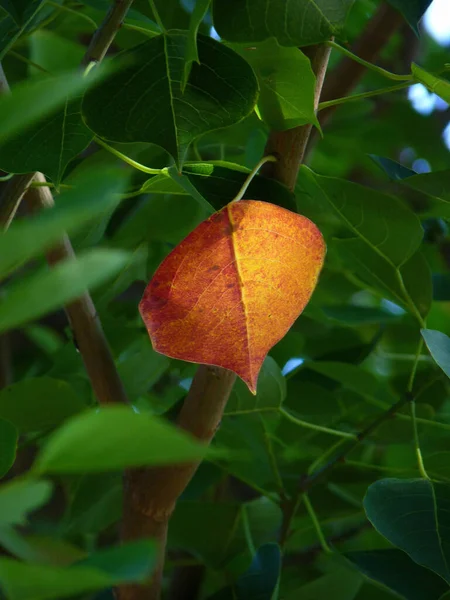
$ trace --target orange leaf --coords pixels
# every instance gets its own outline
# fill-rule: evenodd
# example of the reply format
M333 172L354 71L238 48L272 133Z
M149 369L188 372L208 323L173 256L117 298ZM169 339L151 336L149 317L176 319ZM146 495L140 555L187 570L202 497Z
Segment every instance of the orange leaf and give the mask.
M251 200L242 200L230 204L204 221L165 258L147 287L139 307L155 350L171 357L197 363L217 365L233 371L242 378L252 392L256 393L257 378L263 361L271 347L284 336L306 305L315 287L324 259L326 249L320 230L307 218L270 203Z

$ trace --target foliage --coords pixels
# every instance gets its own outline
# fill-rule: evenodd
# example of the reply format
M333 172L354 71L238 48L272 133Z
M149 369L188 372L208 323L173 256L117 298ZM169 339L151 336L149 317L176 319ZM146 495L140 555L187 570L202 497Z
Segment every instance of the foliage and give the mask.
M123 469L204 460L177 504L169 529L166 595L187 572L201 575L200 600L323 599L352 600L440 600L450 595L450 435L450 276L449 241L450 171L443 137L444 113L418 114L408 99L407 87L419 83L448 102L450 98L446 52L421 31L414 57L404 52L429 1L388 0L409 24L389 39L377 62L383 69L367 64L353 98L340 99L328 123L320 120L324 104L315 115L311 45L331 39L347 52L382 3L371 0L270 0L135 0L102 66L89 65L87 77L78 67L88 42L109 8L107 0L0 0L0 58L12 91L0 97L0 217L13 175L42 171L48 180L31 184L53 190L56 206L34 215L21 206L9 229L0 235L0 597L13 600L64 598L108 600L114 586L146 581L156 566L156 551L153 539L121 544ZM234 199L263 154L269 134L307 125L313 129L309 149L294 191L270 177L269 169L254 177L244 198L271 203L308 217L319 228L328 246L325 264L309 305L263 362L255 395L238 379L210 451L172 424L195 375L196 365L156 353L137 309L144 289L164 259L197 226ZM92 328L102 325L131 406L99 406L64 308L89 290L95 303ZM49 267L45 259L67 232L77 255ZM326 78L330 86L342 58L334 44ZM288 276L297 283L305 278L300 266ZM286 313L295 301L285 292ZM388 78L396 89L385 93Z

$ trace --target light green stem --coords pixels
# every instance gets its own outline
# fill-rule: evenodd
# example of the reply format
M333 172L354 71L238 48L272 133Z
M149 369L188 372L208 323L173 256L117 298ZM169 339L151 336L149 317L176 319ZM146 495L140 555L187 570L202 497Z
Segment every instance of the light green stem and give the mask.
M322 548L324 552L328 554L333 553L327 542L314 509L309 499L309 495L305 493L303 496L303 501L306 509L311 520L317 535L319 541Z
M165 28L159 14L155 4L154 0L149 0L150 7L153 13L155 20L157 24L160 28L161 32L165 32Z
M115 156L128 164L133 167L145 173L154 175L161 174L167 174L167 168L157 169L151 168L141 164L135 161L129 157L125 155L116 149L112 147L101 139L96 137L94 140L97 144L101 146Z
M413 82L413 78L411 74L409 75L400 75L392 73L357 56L350 51L336 43L332 41L329 41L324 43L337 50L351 59L366 67L366 68L375 72L382 76L395 81L409 81Z
M356 101L384 94L395 92L404 89L413 85L413 82L408 81L396 85L378 89L358 94L357 94L319 103L318 111L334 106Z
M249 174L246 179L239 191L235 197L231 202L233 202L241 200L246 192L253 179L261 167L268 162L276 162L277 158L271 155L267 156L263 157Z
M280 408L279 411L285 418L298 425L302 427L314 430L318 432L325 433L336 436L348 439L356 440L357 436L351 433L341 431L332 429L305 421L301 420L294 416L283 408Z
M414 443L419 472L423 478L430 479L426 471L424 464L420 446L420 442L418 432L418 427L416 413L416 402L414 397L411 401L411 414L413 429ZM419 359L423 346L423 339L421 336L418 346L415 358L408 383L407 389L408 393L412 394L413 387Z

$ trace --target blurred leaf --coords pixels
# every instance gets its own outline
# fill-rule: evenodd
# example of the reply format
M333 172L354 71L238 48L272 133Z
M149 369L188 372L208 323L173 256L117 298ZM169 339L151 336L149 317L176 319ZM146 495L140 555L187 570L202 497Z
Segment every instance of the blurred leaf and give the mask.
M38 256L63 236L64 232L75 232L85 224L97 218L114 208L120 200L120 194L123 190L126 180L122 173L108 167L89 171L80 179L76 188L65 191L58 197L55 207L44 211L31 219L12 224L8 231L0 234L0 277L3 277L19 267L32 258Z
M16 453L18 434L16 427L9 421L2 418L0 418L0 478L6 474L14 463L16 457Z
M423 329L421 332L427 346L431 354L435 361L448 377L450 377L450 338L446 335L438 331L427 329Z
M402 480L398 479L382 479L369 486L364 502L365 512L375 528L393 544L405 552L417 563L434 571L449 583L450 579L449 561L450 557L450 512L448 508L450 501L450 485L423 479Z
M0 417L9 421L18 429L21 434L25 433L48 430L58 425L68 418L73 416L86 408L86 404L77 396L73 389L67 382L47 377L25 379L9 386L0 391Z
M280 46L275 38L271 38L254 46L242 45L230 45L251 65L257 76L260 88L258 107L262 119L271 129L282 130L290 129L308 123L312 123L319 126L314 107L315 78L309 58L296 48L288 48Z
M318 43L327 40L331 37L340 33L354 0L334 0L330 2L317 4L314 0L306 0L300 3L287 0L248 0L245 4L238 0L214 0L213 7L213 19L215 27L220 36L229 41L248 43L259 42L274 36L282 46L303 46Z
M85 557L86 553L68 542L58 538L48 536L30 535L25 535L10 527L0 527L0 545L9 553L15 557L27 562L38 564L47 564L65 566L80 560Z
M5 288L5 296L0 306L0 331L12 329L41 316L60 307L79 296L87 289L91 289L109 278L121 268L128 261L128 254L122 251L99 249L82 254L76 259L69 259L59 263L49 270L41 272Z
M399 315L394 314L382 308L354 305L331 305L329 306L322 307L324 314L329 318L348 325L359 326L366 324L383 323L398 319Z
M433 285L433 300L438 302L450 300L450 274L446 273L442 274L438 273L434 273L432 277Z
M412 62L411 68L414 79L427 87L431 92L436 94L449 104L450 102L450 82L435 75L423 69Z
M72 597L76 594L91 592L127 582L141 582L147 579L151 572L155 563L156 555L154 541L143 541L129 543L117 548L98 552L80 563L66 568L41 565L26 564L7 558L0 558L0 584L11 600L46 600Z
M50 436L37 457L35 469L42 473L78 473L103 472L147 465L160 465L198 460L206 454L207 448L174 426L147 414L137 414L131 408L119 406L107 406L96 412L90 411L71 419Z
M235 587L235 593L237 600L272 600L275 591L279 580L281 567L281 554L280 547L274 543L270 543L259 547L254 556L251 564L249 568L238 580Z
M204 133L239 122L252 111L257 98L257 82L251 69L239 55L210 38L199 36L197 41L200 60L200 64L194 64L184 94L179 83L183 76L186 35L182 31L154 38L132 49L123 55L130 61L127 67L85 95L82 110L87 125L99 136L118 142L149 142L159 145L175 158L178 169L183 165L190 142Z
M21 24L35 12L39 7L43 0L0 0L0 6L8 13L13 17L17 24Z
M419 35L418 23L433 0L388 0L389 3L400 12L416 34Z
M0 60L3 60L3 58L19 37L30 24L33 19L42 8L44 4L44 0L1 0L0 6L6 11L6 15L0 12Z
M186 41L184 70L181 81L181 85L182 91L184 91L192 68L192 63L200 64L197 46L197 36L199 27L205 16L209 8L211 0L196 0L190 19L189 29Z
M50 498L52 491L52 484L47 481L42 481L30 479L14 479L13 481L0 485L0 527L7 525L25 525L27 514L36 510L45 504Z
M447 584L437 575L413 562L405 552L394 549L364 551L347 553L346 557L366 576L385 586L406 600L437 600L448 588Z
M416 200L417 208L423 216L434 217L450 217L450 170L442 170L434 172L415 175L402 181L402 184L408 188L422 193L424 196Z
M338 569L338 570L322 576L299 588L293 593L287 595L286 600L296 600L301 598L301 600L328 600L330 597L330 591L332 590L333 600L354 600L363 583L363 578L355 571L348 569Z
M413 176L417 174L416 172L406 167L395 161L388 158L375 155L371 154L370 157L388 176L388 177L394 181L402 180L409 177Z

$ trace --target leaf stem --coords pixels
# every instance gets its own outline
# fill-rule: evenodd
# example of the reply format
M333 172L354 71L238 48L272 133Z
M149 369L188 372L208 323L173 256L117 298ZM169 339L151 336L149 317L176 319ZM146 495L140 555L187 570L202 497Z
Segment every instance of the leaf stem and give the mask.
M315 424L299 419L283 408L280 408L279 411L285 418L293 423L302 427L310 429L321 433L325 433L343 438L354 440L357 440L357 436L354 434L342 431L336 430L323 426Z
M166 30L161 19L158 11L155 4L154 0L149 0L150 7L153 13L155 20L157 24L160 28L163 34Z
M361 100L367 98L389 93L395 92L404 89L413 85L413 82L408 81L396 85L378 89L370 91L343 97L328 101L321 102L318 107L318 111L320 111L334 106L341 105L347 103Z
M9 50L8 53L9 55L26 64L46 74L51 74L48 70L38 64L23 56L19 53L13 50Z
M365 60L354 54L348 50L344 47L338 44L333 41L328 41L324 43L332 48L337 50L351 59L372 71L375 72L384 77L396 81L408 81L413 82L413 78L411 74L407 75L400 75L392 73Z
M246 192L253 179L256 175L260 168L265 164L269 162L276 162L277 158L272 155L267 155L262 158L248 175L242 186L236 195L231 202L235 202L241 200Z
M316 532L320 545L323 551L328 554L333 553L327 542L323 532L318 518L310 501L308 494L305 493L303 496L303 500L305 507L312 522L314 528Z
M418 424L416 414L416 401L412 393L419 360L423 345L423 339L421 335L419 342L410 376L408 383L407 390L411 397L410 405L411 407L411 416L413 428L413 432L415 452L417 460L419 472L424 479L430 479L426 471L424 464L420 446L420 442L418 432Z
M105 142L101 139L95 136L94 140L96 143L121 160L133 167L145 173L154 175L159 174L167 174L167 168L157 169L151 168L141 164L122 153Z

